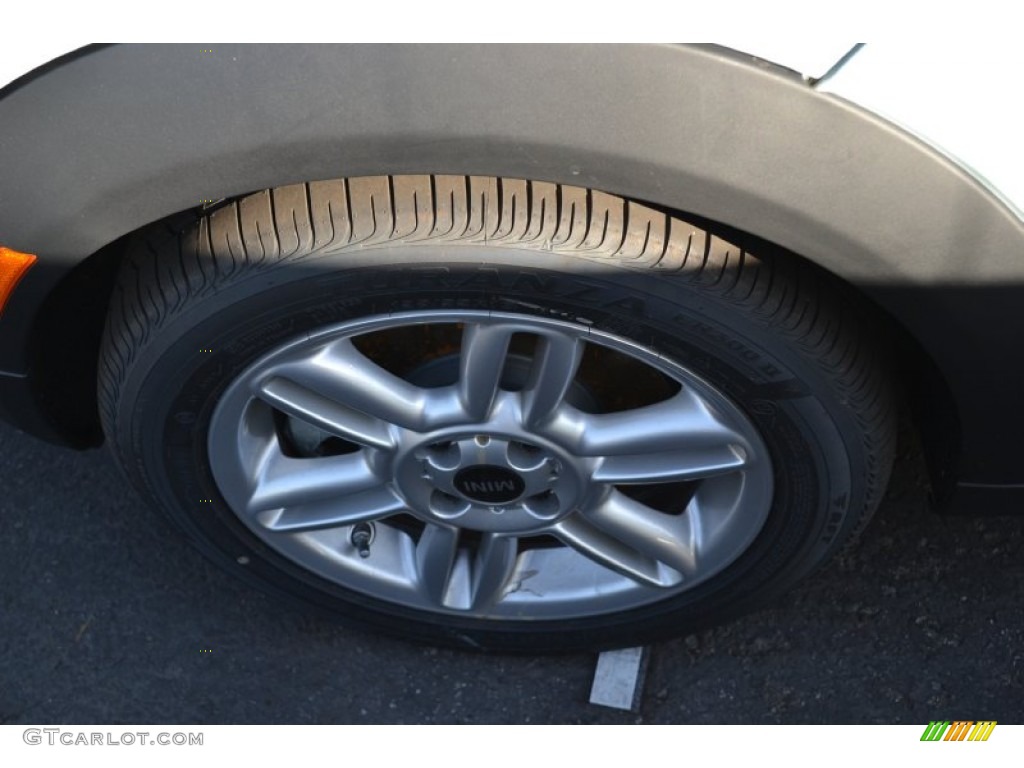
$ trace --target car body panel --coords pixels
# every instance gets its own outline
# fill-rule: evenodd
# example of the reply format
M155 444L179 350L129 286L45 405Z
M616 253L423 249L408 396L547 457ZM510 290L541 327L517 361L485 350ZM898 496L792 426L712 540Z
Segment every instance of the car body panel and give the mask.
M34 71L47 66L76 50L86 47L88 43L84 41L77 45L69 46L64 40L53 40L49 36L28 38L15 36L11 39L6 39L0 60L0 90L20 79L32 75Z
M538 179L603 189L724 224L798 253L849 282L886 309L926 351L957 406L953 415L940 395L931 407L935 420L948 419L940 475L973 484L1024 484L1024 470L1004 446L1024 430L1024 413L1015 407L1024 382L1024 368L1014 360L1019 328L1001 321L1017 310L1024 295L1024 225L1005 203L961 167L895 125L830 94L815 91L803 77L721 48L666 46L413 47L367 46L215 46L209 51L191 46L102 46L50 70L0 99L0 162L8 171L0 181L0 242L40 256L0 319L0 368L12 377L31 373L30 337L23 329L36 321L41 303L69 269L107 244L138 227L210 200L303 180L390 173L462 173ZM986 396L977 397L980 371L985 378Z
M922 139L965 168L1012 208L1019 217L1024 217L1024 154L1020 148L1019 113L1019 73L1024 66L1024 54L1014 47L994 45L979 46L952 55L948 42L924 39L912 45L866 45L818 89L843 98L888 119Z

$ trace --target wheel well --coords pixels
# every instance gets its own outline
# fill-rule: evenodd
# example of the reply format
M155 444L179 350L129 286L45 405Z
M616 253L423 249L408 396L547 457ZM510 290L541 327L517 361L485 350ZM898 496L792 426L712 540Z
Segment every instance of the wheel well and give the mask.
M114 46L95 49L3 95L0 112L6 131L0 158L9 172L0 181L4 241L40 259L9 300L0 323L0 362L10 419L30 430L40 414L13 404L29 396L28 367L60 369L62 361L30 357L28 328L66 269L128 231L208 199L304 181L379 174L438 173L532 179L603 189L726 222L803 255L848 282L899 321L925 355L904 354L893 364L898 373L940 383L924 389L954 393L956 416L942 395L911 395L910 404L933 414L918 423L940 431L942 463L958 482L979 486L1022 486L1021 465L1004 446L1024 430L1024 411L1017 407L1024 369L1013 354L1020 330L1014 322L1024 289L1020 252L1024 237L1020 219L962 168L883 119L744 58L686 46L453 46L219 46L216 67L192 46ZM65 324L88 320L88 306L62 313ZM54 103L76 116L74 121L52 121ZM49 411L79 410L77 403L49 401ZM56 159L66 164L65 173L37 173ZM73 305L100 301L71 289ZM979 398L977 371L992 371ZM73 338L59 326L46 340Z
M98 446L104 441L98 415L96 382L98 354L112 291L125 246L126 236L105 246L75 266L46 297L38 313L30 334L29 359L33 397L42 415L69 446L81 449Z
M31 333L31 350L33 395L43 414L72 447L83 448L97 446L104 442L97 405L96 380L98 353L115 278L133 231L119 238L82 261L58 283L45 300ZM760 237L703 217L643 201L644 205L692 223L762 258L800 260L838 288L878 339L885 339L888 366L900 391L902 411L922 436L933 492L940 503L952 490L961 434L953 396L939 368L912 335L898 320L875 302L863 288L837 276L808 259ZM187 210L146 226L164 226L170 220L189 214Z
M672 211L656 204L644 203L652 207L685 219L760 257L797 260L834 285L839 293L855 307L860 318L884 345L885 363L893 378L896 387L901 415L918 434L926 463L933 502L941 509L953 494L957 480L956 473L961 447L961 428L956 401L946 378L933 358L902 322L871 296L872 286L858 284L845 279L810 259L760 237L738 229L697 215Z

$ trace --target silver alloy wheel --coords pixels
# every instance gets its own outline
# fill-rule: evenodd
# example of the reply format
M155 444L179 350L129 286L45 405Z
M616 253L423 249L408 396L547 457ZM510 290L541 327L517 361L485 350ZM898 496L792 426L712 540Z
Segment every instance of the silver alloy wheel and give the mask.
M689 370L631 341L573 322L515 314L467 310L392 314L339 324L275 348L247 368L228 386L212 416L208 444L211 471L222 495L242 523L276 552L327 580L383 601L441 614L507 620L566 619L627 610L678 594L720 572L746 550L761 530L772 504L772 470L766 447L751 422L730 399ZM396 374L364 352L359 341L376 333L411 327L445 326L461 330L461 346L449 353L451 375L439 384ZM587 348L618 353L672 381L674 392L662 400L620 410L596 407L578 373ZM683 508L666 511L645 503L636 488L688 488ZM521 380L509 383L514 338L534 340ZM322 451L333 440L342 450Z

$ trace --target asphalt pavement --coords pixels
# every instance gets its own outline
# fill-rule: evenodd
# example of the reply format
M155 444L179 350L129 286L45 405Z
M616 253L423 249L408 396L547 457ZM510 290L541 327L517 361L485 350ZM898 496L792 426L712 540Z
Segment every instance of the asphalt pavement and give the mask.
M926 723L940 718L1024 723L1024 518L947 518L929 512L919 458L913 450L902 449L888 498L855 547L794 592L757 613L710 631L653 646L639 713L621 712L587 703L597 655L502 657L426 648L345 629L252 590L209 563L127 486L105 450L77 453L53 447L0 426L0 723L814 723Z

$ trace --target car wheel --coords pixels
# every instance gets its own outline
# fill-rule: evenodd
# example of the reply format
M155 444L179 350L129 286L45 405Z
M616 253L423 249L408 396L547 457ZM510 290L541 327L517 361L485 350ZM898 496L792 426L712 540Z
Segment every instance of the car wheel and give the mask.
M373 629L423 641L506 651L551 651L632 645L693 630L762 604L816 568L867 519L883 492L891 462L894 428L886 378L847 298L824 277L791 256L753 256L678 218L603 192L539 182L460 176L399 176L333 180L266 190L145 229L130 245L112 301L101 359L100 404L106 435L124 470L145 496L168 513L211 557L250 581Z

